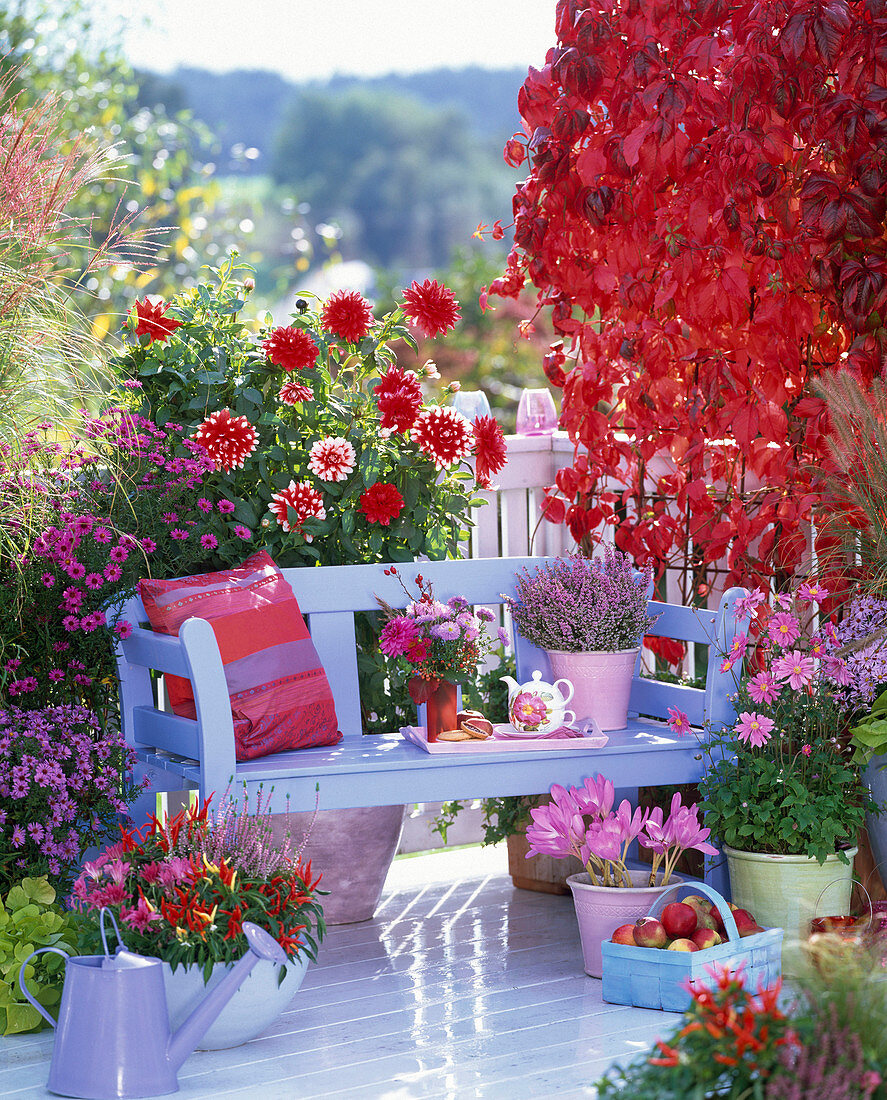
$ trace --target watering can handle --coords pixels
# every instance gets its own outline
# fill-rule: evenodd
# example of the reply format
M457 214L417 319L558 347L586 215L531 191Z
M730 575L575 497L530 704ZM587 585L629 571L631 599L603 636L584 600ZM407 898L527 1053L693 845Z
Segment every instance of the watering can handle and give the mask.
M25 969L30 960L42 953L51 952L57 954L68 961L69 955L61 949L54 947L45 947L32 952L24 961L19 972L19 985L22 992L27 1000L54 1029L56 1026L56 1022L45 1010L30 993L26 987L24 979L24 975Z
M110 955L107 943L105 923L105 917L109 915L118 941L118 945L122 946L123 942L117 922L112 911L106 907L101 907L99 923L103 951L106 956Z

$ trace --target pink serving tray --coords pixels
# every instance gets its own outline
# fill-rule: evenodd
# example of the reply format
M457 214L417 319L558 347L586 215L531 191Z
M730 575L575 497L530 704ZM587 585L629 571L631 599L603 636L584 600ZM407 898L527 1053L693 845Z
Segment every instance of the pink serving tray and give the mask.
M600 748L607 744L608 737L596 729L589 730L580 737L566 737L562 738L542 737L531 738L507 736L512 727L500 724L493 727L494 735L489 740L451 741L438 741L430 744L425 740L425 727L409 726L401 727L400 732L405 739L432 754L446 754L464 752L540 751L564 749L579 749Z

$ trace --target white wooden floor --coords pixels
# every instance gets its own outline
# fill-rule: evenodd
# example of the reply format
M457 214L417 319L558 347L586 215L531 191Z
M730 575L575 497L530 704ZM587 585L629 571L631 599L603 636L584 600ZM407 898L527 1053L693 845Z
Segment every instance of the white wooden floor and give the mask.
M584 976L572 899L515 890L506 872L505 849L473 849L396 860L388 879L382 905L374 921L332 928L291 1007L264 1036L235 1050L193 1053L180 1070L180 1097L192 1100L227 1097L297 1100L334 1097L343 1100L412 1100L418 1098L521 1100L531 1097L594 1097L593 1083L611 1062L643 1054L655 1038L673 1029L677 1015L608 1005L601 1002L599 981ZM0 1096L26 1100L50 1096L45 1087L53 1040L51 1031L0 1040Z

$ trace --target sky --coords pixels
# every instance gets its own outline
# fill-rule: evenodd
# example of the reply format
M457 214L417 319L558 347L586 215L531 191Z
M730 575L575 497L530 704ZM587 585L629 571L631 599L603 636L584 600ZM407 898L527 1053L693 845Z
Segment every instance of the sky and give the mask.
M163 73L184 65L223 71L245 68L274 70L295 81L322 79L338 73L376 75L391 72L414 72L442 66L459 67L475 64L490 68L540 66L554 39L555 0L280 0L155 0L143 8L149 25L134 17L132 0L111 0L111 5L125 20L124 47L132 65Z

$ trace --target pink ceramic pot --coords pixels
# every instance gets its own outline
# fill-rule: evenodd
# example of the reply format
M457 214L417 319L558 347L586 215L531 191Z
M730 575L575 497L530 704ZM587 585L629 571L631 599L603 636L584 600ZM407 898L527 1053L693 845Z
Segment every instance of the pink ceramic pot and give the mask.
M574 691L571 704L578 720L593 717L602 731L620 729L626 726L631 684L640 648L613 652L598 651L573 653L564 651L546 650L550 661L552 678L565 678L573 684Z
M635 888L600 887L592 885L586 872L569 876L567 882L572 892L580 933L585 973L599 979L602 975L601 942L610 938L614 930L624 924L633 923L646 914L659 895L684 879L672 874L668 886L647 886L650 870L631 870L630 875Z

